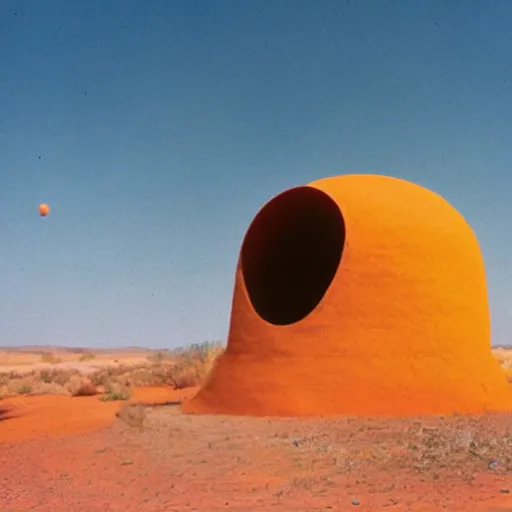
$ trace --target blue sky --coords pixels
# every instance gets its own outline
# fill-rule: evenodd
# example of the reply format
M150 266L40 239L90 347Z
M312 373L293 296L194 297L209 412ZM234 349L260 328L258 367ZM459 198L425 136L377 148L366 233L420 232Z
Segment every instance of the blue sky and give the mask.
M51 344L101 346L143 345L161 347L225 338L228 329L234 274L240 243L253 216L270 197L288 188L326 176L348 173L384 173L414 181L440 193L463 213L477 233L486 260L495 344L512 341L512 204L509 199L512 176L512 2L505 0L452 1L294 0L73 0L23 1L1 0L0 17L0 344ZM46 219L38 218L37 205L47 201L53 209Z

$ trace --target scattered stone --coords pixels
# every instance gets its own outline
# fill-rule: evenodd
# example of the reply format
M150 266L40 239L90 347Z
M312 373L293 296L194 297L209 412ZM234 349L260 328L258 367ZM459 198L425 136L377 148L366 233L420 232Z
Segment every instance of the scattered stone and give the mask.
M490 459L488 463L488 468L492 470L492 469L496 469L500 464L500 461L496 459Z

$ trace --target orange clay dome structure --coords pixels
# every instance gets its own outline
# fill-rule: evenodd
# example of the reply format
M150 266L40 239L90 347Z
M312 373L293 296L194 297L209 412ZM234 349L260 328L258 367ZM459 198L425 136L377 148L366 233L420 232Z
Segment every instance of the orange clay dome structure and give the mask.
M429 414L478 413L486 411L512 409L512 395L504 372L491 354L489 312L484 263L476 237L464 218L440 196L411 182L378 175L347 175L325 179L288 190L269 201L255 217L244 239L237 268L229 335L227 348L198 394L184 405L184 412L263 416L384 415L403 416Z

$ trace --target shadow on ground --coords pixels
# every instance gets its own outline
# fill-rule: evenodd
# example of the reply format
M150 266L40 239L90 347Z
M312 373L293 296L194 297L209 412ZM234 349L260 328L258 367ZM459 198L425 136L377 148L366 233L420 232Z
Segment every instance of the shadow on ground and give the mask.
M0 422L5 421L9 419L11 419L15 417L11 410L7 408L4 408L0 407Z
M149 402L138 402L134 405L137 405L148 408L153 408L169 406L178 406L182 405L182 401L166 401L164 402L159 402L155 403Z

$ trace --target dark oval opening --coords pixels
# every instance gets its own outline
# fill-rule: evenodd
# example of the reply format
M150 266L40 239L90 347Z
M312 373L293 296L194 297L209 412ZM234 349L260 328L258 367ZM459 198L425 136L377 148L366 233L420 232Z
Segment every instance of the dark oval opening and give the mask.
M326 193L311 187L305 186L292 189L277 196L266 204L256 216L249 228L242 245L241 258L242 270L248 295L255 310L265 321L275 325L288 325L303 319L316 308L330 285L340 263L345 241L345 223L341 212L336 203Z

